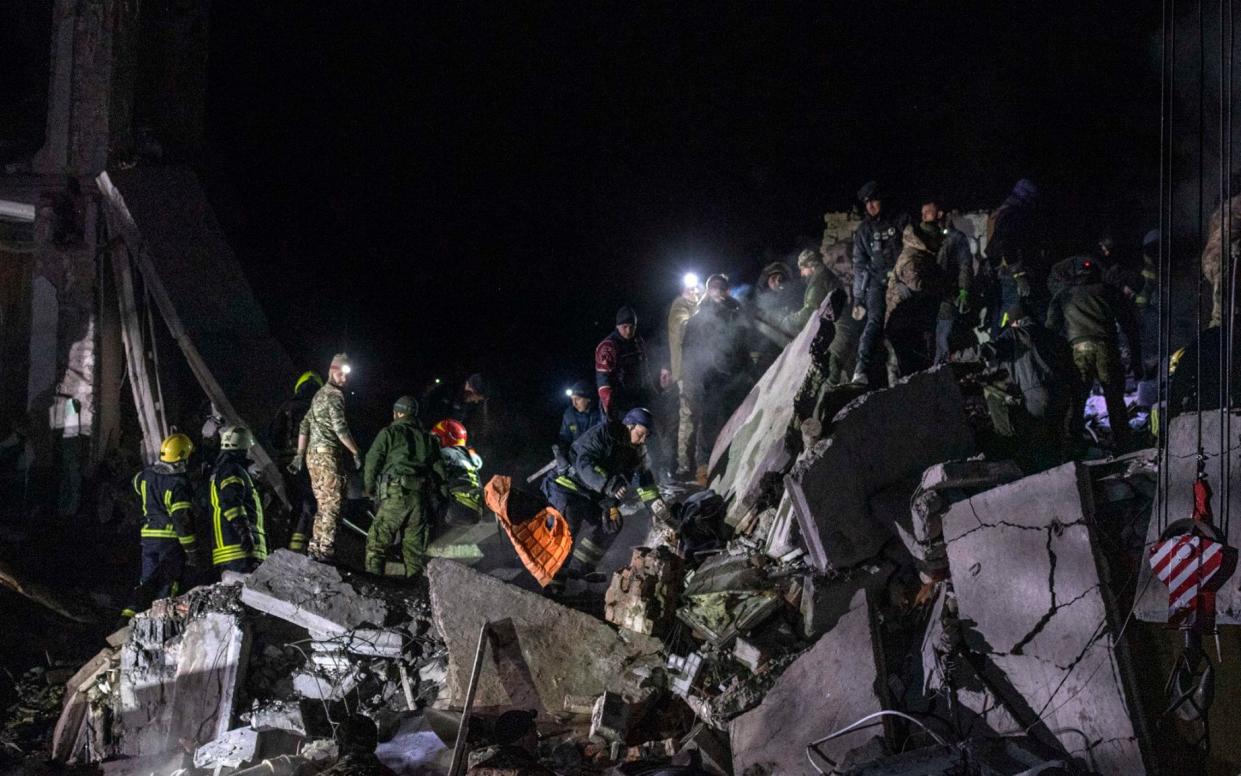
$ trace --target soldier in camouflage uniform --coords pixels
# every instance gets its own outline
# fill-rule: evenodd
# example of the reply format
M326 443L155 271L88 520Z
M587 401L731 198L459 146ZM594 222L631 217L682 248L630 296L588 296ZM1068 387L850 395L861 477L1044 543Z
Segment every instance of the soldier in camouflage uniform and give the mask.
M1223 291L1225 283L1222 270L1224 245L1223 223L1224 217L1224 208L1218 207L1210 217L1207 240L1202 253L1201 262L1202 272L1212 288L1212 304L1210 326L1220 326L1223 314ZM1228 212L1229 230L1229 253L1231 262L1238 262L1238 254L1241 250L1241 193L1230 197ZM1236 185L1241 181L1234 179L1232 191L1237 191Z
M358 448L346 422L343 388L347 383L350 369L348 356L342 352L332 358L328 383L316 392L310 406L299 427L298 450L288 469L295 474L305 465L308 469L317 506L309 550L310 556L318 560L332 560L334 553L334 540L347 486L346 453L351 454L354 470L360 469L362 463Z
M402 534L401 546L406 575L411 577L421 573L425 565L432 510L430 503L433 494L442 500L447 497L446 472L438 440L417 424L417 401L409 396L401 396L393 406L393 422L379 433L367 453L364 471L365 491L376 498L378 507L366 540L365 567L368 573L382 575L384 571L384 555L395 537Z

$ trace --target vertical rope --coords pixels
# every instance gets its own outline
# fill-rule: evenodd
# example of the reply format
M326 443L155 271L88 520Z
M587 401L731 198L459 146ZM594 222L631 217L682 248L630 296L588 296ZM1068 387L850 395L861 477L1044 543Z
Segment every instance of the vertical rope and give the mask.
M1198 0L1197 6L1198 28L1199 73L1198 78L1198 186L1197 193L1198 215L1198 244L1201 248L1204 244L1203 209L1204 197L1203 185L1205 174L1204 159L1205 137L1205 52L1204 0ZM1197 315L1196 326L1199 337L1199 346L1195 363L1196 372L1195 389L1197 432L1197 453L1200 462L1204 452L1202 433L1202 397L1204 390L1202 379L1202 368L1203 356L1201 345L1203 302L1202 298L1203 286L1203 274L1199 266L1197 289Z
M1225 49L1225 0L1219 0L1219 25L1218 140L1217 174L1221 238L1220 272L1216 292L1220 298L1220 318L1217 392L1219 396L1218 421L1219 425L1217 442L1219 479L1217 489L1220 495L1219 522L1226 535L1227 529L1226 505L1229 499L1230 484L1227 475L1228 448L1227 421L1231 396L1228 392L1228 376L1231 370L1231 343L1230 264L1226 227L1228 207L1226 172L1225 81L1226 74Z
M1232 163L1233 57L1235 28L1234 7L1232 2L1228 2L1228 14L1224 14L1221 0L1221 54L1222 60L1221 129L1222 139L1221 178L1224 189L1223 197L1226 204L1221 210L1221 246L1223 255L1228 257L1228 272L1221 277L1226 284L1229 315L1227 327L1227 340L1228 368L1224 376L1229 406L1233 395L1233 384L1236 289L1237 266L1232 257L1231 233L1233 228L1233 218L1231 200L1233 195L1231 175ZM1224 458L1226 491L1221 509L1224 535L1228 536L1231 516L1230 511L1232 484L1231 476L1232 430L1231 405L1224 417L1225 423L1221 433L1226 441Z
M1171 408L1170 397L1171 317L1174 234L1173 138L1175 126L1176 0L1169 0L1164 12L1163 39L1163 86L1164 100L1161 105L1161 124L1166 125L1162 140L1161 153L1166 165L1162 170L1160 256L1163 273L1159 282L1158 336L1163 355L1159 367L1159 373L1164 385L1164 417L1161 423L1161 452L1159 475L1160 509L1156 520L1161 532L1167 527L1169 514L1170 458L1169 431Z

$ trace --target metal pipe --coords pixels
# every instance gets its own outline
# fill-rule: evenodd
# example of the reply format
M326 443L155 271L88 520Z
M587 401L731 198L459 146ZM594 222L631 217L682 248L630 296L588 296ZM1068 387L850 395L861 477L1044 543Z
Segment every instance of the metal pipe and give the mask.
M468 736L469 718L473 704L486 647L490 622L485 621L480 628L478 644L465 699L461 720L459 726L448 776L459 776L464 772L465 758L465 748Z

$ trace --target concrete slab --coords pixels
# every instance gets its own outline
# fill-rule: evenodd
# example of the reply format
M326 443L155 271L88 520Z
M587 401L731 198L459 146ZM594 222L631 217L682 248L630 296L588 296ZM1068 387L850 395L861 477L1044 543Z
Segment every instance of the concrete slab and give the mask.
M734 773L818 776L818 772L807 762L806 745L882 708L876 690L879 681L872 646L873 632L865 594L859 591L854 596L847 611L834 628L785 670L758 707L732 720L730 730ZM821 747L823 753L839 762L849 750L864 744L875 733L872 729L863 729L835 739Z
M869 498L887 489L922 474L928 467L943 461L967 457L973 452L974 440L955 379L949 367L938 367L911 375L892 387L868 393L850 403L835 417L830 435L805 452L785 478L785 495L795 512L811 565L822 572L849 567L874 556L892 535L892 529L872 517Z
M815 315L762 376L717 436L710 460L711 488L723 496L728 506L727 520L733 524L749 511L758 495L763 475L783 471L793 461L785 448L785 437L794 416L793 398L803 382L810 363L810 344L818 330L820 317Z
M1168 523L1192 516L1192 484L1196 476L1198 444L1198 413L1189 413L1173 417L1168 428L1168 485L1165 504L1161 499L1164 494L1157 494L1145 545L1149 547L1160 538L1160 516L1166 509ZM1212 503L1217 525L1223 512L1221 463L1227 463L1220 455L1220 439L1221 417L1218 411L1202 412L1202 446L1206 461L1207 478L1214 492ZM1168 613L1168 588L1153 577L1149 563L1141 562L1136 591L1142 594L1137 602L1135 616L1149 622L1166 622ZM1217 625L1241 625L1241 573L1237 573L1216 594ZM1227 540L1230 546L1241 547L1241 488L1233 486L1229 509L1231 516ZM1233 439L1231 457L1231 472L1234 479L1241 473L1241 445L1236 444L1235 437L1241 430L1241 411L1232 411Z
M475 702L477 707L508 706L553 711L561 709L565 695L597 697L605 691L623 692L631 678L626 673L641 666L661 666L661 642L648 636L616 629L592 616L562 606L536 593L529 592L448 560L432 558L427 569L434 626L447 645L448 672L441 698L448 704L461 704L483 622L496 623L496 632L481 674Z
M367 624L383 625L388 609L382 601L363 597L346 581L336 567L314 561L306 556L280 548L272 553L246 580L241 592L241 602L252 608L314 631L336 635Z
M1142 714L1134 697L1126 695L1117 655L1110 643L1118 613L1109 610L1110 598L1093 550L1090 523L1093 510L1091 480L1082 466L1071 463L982 493L952 506L944 516L943 525L964 643L970 652L970 659L984 686L1000 700L1022 728L1048 746L1056 746L1104 774L1144 774Z

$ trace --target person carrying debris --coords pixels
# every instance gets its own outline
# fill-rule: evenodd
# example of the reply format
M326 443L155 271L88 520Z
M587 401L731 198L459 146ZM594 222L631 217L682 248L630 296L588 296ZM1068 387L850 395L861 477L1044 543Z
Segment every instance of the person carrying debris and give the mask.
M683 345L687 323L696 311L701 297L701 289L697 276L691 273L686 275L683 280L681 293L671 303L667 319L667 328L669 359L669 377L670 387L674 385L677 391L677 408L676 437L673 443L676 457L675 478L684 481L691 477L694 419L688 398L685 393L682 378L683 356Z
M865 217L854 233L852 249L854 320L865 322L859 339L857 361L853 376L854 383L866 384L869 380L867 372L880 349L886 315L886 287L902 246L902 235L909 220L904 214L889 216L883 212L881 191L878 182L868 181L858 192L857 196L865 210Z
M1076 376L1067 343L1057 334L1041 326L1025 305L1018 300L1005 314L1006 327L997 338L981 346L981 355L992 371L992 381L983 388L994 429L1008 448L1004 456L1013 458L1028 471L1042 471L1066 459L1070 412L1076 392Z
M311 484L317 505L309 551L310 557L322 561L331 561L334 556L336 532L348 483L344 453L351 454L354 472L362 467L361 454L346 421L343 389L347 384L351 367L346 353L338 353L331 361L328 382L315 393L310 406L299 427L298 450L287 470L296 475L305 467L309 470Z
M1082 405L1089 390L1097 379L1102 387L1116 451L1124 451L1129 447L1130 433L1127 408L1124 401L1125 379L1116 332L1120 328L1129 344L1131 358L1130 371L1140 377L1142 356L1139 330L1132 303L1113 285L1104 282L1098 265L1090 256L1079 256L1074 259L1072 272L1066 280L1067 285L1053 296L1047 315L1047 328L1064 335L1072 349L1073 357L1083 388L1077 404ZM1074 407L1074 423L1081 417L1084 405Z
M182 433L173 433L161 442L158 462L141 470L133 479L133 487L140 500L143 516L141 539L141 572L139 581L122 613L122 617L127 619L148 608L152 600L178 594L186 565L198 575L207 568L205 554L197 543L193 525L191 485L187 471L188 461L195 447L188 436Z
M268 556L264 515L259 492L249 471L249 450L253 443L253 436L247 428L239 426L227 426L220 432L220 453L210 479L213 537L212 562L218 571L229 570L247 574Z
M637 494L658 521L667 522L670 514L660 495L646 457L645 445L652 432L654 422L650 411L640 407L629 410L620 421L611 420L592 428L574 443L570 451L571 468L562 472L550 472L542 483L542 491L554 508L566 519L573 537L573 547L568 574L580 576L592 571L602 559L622 525L619 505L629 496L631 488L636 487Z
M276 452L278 465L287 469L297 454L299 429L302 420L308 411L315 392L324 385L322 379L315 371L305 371L295 383L293 397L285 401L278 410L268 429L268 438ZM286 476L286 489L290 496L293 508L293 527L287 548L296 552L305 552L316 507L315 499L308 472L304 470Z
M438 440L417 424L418 402L412 396L402 396L393 404L393 421L379 432L367 453L364 470L364 490L378 501L376 513L367 536L365 552L365 571L381 576L384 572L385 553L399 533L406 575L410 577L420 574L425 566L430 527L431 503L432 496L445 497L446 474Z
M706 285L707 294L686 326L682 372L684 390L688 396L697 425L695 482L705 487L707 483L709 458L717 435L732 413L745 397L751 385L748 330L738 302L729 295L730 286L728 276L717 274L709 278Z
M473 448L467 446L468 432L464 425L454 419L439 420L430 432L438 440L447 482L448 499L443 509L443 520L446 525L467 525L479 522L482 506L482 490L479 473L484 461Z
M563 413L558 439L562 450L567 451L586 431L604 421L603 414L595 404L593 394L588 383L584 381L577 381L570 390L570 404Z

